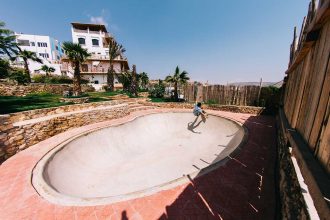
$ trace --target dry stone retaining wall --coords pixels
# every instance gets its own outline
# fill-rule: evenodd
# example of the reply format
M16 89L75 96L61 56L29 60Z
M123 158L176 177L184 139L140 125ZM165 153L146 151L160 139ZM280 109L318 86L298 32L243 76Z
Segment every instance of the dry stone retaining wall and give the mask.
M73 87L71 84L48 84L36 83L25 85L13 85L6 83L0 83L0 96L24 96L31 93L48 93L62 95L64 90L65 91L66 91ZM91 92L96 90L91 86L89 85L82 84L82 91L85 92Z
M24 149L50 137L68 130L68 129L82 126L103 121L122 117L129 114L129 109L126 104L125 106L120 106L107 109L97 109L86 112L76 113L52 118L44 121L18 126L14 126L14 123L32 118L36 118L58 113L63 112L63 108L58 111L54 108L48 109L41 109L44 111L41 113L36 110L6 115L0 115L0 163ZM119 104L119 101L111 101L113 102L99 103L89 103L84 106L82 105L64 106L66 111L74 111L78 109L86 109L98 107L106 105L114 105Z

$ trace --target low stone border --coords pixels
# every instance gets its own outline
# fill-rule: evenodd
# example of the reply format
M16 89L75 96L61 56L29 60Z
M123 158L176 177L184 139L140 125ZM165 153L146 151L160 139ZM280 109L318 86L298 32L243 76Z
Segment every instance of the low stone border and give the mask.
M62 95L64 91L69 90L70 88L72 89L73 84L57 84L37 83L33 83L26 85L13 85L9 83L1 82L0 83L0 95L5 96L24 96L28 94L35 93L48 93ZM96 90L90 85L83 84L81 86L82 88L82 92L92 92Z
M60 98L60 102L70 103L81 104L85 103L89 101L89 97L82 97L78 98Z
M247 113L249 114L260 115L265 108L264 107L246 106L223 105L222 105L203 105L203 109L208 109L220 111L227 111L237 113ZM145 105L155 106L165 108L176 108L191 109L194 107L194 103L186 103L166 102L157 103L151 102L147 102L149 103L145 103Z

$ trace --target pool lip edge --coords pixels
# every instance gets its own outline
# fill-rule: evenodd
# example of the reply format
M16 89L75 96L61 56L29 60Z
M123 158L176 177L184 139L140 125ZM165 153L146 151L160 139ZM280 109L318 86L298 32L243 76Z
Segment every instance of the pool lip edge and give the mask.
M85 198L71 196L64 194L62 194L57 191L44 179L44 169L54 156L60 151L69 143L77 138L102 129L110 127L119 126L145 116L154 114L171 113L186 113L192 111L185 109L163 109L160 111L155 111L151 112L147 111L140 111L145 114L140 115L136 115L123 121L118 123L111 120L104 125L95 128L91 128L73 136L65 139L60 143L50 147L50 150L43 155L34 166L31 175L31 184L35 191L44 199L54 204L70 206L86 206L105 205L147 196L161 191L170 189L188 182L192 179L197 178L220 167L237 154L246 143L248 139L248 129L244 124L232 118L219 114L217 114L218 111L208 114L214 116L223 118L228 120L243 128L244 134L239 144L226 156L204 168L170 181L138 191L120 195L103 197Z

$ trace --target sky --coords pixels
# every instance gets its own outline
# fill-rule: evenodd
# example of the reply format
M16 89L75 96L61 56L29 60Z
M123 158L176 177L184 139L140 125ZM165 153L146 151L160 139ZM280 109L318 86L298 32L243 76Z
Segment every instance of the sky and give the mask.
M304 17L307 13L309 0L161 0L36 0L0 0L0 21L4 21L9 29L28 34L48 35L60 41L71 41L71 22L92 23L102 23L106 25L109 32L114 35L117 41L125 47L126 51L125 55L128 59L130 66L136 64L138 72L147 72L151 79L162 79L174 72L176 66L188 72L192 81L208 82L212 84L223 84L235 82L257 82L262 77L264 82L277 82L283 79L289 58L289 50L293 35L293 29L296 25L299 31Z

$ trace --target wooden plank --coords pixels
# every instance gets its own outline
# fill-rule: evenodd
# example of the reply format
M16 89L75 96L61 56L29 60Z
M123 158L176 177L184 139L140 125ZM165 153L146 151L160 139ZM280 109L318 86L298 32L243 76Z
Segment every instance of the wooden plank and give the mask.
M313 126L309 139L309 144L312 146L316 146L317 141L320 135L320 132L322 125L327 118L325 118L326 113L327 103L329 98L330 90L330 56L329 54L328 60L325 77L324 83L322 87L322 91L320 97L317 110L316 112L316 116L314 120Z
M330 173L330 124L329 120L330 114L330 97L328 97L328 101L326 110L324 122L322 128L321 127L320 137L318 141L316 151L316 155L319 160L328 173L329 175Z
M306 83L304 87L303 98L301 106L299 112L296 128L299 132L304 138L307 143L308 137L304 136L306 128L306 123L311 123L306 120L309 111L311 99L312 82L313 82L315 77L316 72L313 70L315 69L318 62L317 63L317 58L319 58L321 49L320 46L320 41L318 41L315 46L312 50L313 55L313 59L311 63L311 67Z
M329 56L330 48L330 41L328 38L330 35L330 22L328 22L326 26L323 27L320 40L320 49L317 57L316 58L316 64L314 67L314 74L313 72L314 77L312 82L312 86L309 94L310 98L309 106L307 110L305 129L303 134L304 138L308 141L309 139L313 124L316 114L318 105L320 98L322 86L325 78L325 74L327 66ZM315 144L314 146L310 146L315 149Z

